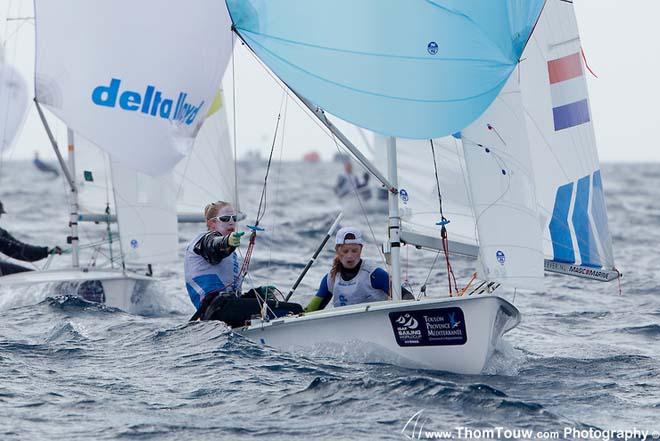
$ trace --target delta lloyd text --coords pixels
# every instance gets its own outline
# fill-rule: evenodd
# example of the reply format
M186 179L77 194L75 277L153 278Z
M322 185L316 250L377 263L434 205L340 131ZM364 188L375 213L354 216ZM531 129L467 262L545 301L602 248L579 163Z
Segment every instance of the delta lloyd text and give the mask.
M120 93L121 80L113 77L110 82L109 86L99 86L94 89L92 93L92 101L99 106L116 107L117 101L121 109L129 111L136 111L156 117L181 121L188 125L192 124L196 117L198 112L204 103L203 100L197 107L191 104L186 102L187 93L180 92L175 106L173 99L163 97L161 91L156 90L155 86L147 85L143 95L135 91L126 90Z

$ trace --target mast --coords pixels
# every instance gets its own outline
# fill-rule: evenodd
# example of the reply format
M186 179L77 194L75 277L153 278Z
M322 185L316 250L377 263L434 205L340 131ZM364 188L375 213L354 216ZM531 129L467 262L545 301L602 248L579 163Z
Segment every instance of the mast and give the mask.
M391 267L391 280L392 300L401 300L401 278L400 255L400 220L398 198L398 192L390 191L388 194L388 231ZM388 177L394 189L398 186L397 166L396 145L396 138L388 136L387 143Z
M71 187L70 215L69 224L71 232L70 238L72 249L72 264L73 268L79 268L79 249L78 226L78 190L75 184L75 153L74 134L72 128L67 128L68 158L68 169L72 178L74 183Z

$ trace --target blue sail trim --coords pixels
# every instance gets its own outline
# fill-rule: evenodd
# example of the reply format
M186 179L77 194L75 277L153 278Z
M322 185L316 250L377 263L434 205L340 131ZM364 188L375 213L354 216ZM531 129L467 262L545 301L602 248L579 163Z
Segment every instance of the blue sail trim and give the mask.
M602 182L600 170L596 170L593 175L593 190L591 211L601 245L605 254L603 257L604 262L613 265L613 255L611 247L611 236L609 230Z
M552 218L549 226L553 248L554 260L566 263L575 263L575 254L573 250L572 240L568 223L568 218L573 188L573 183L569 183L558 188L555 201Z
M613 265L613 259L611 249L611 238L608 226L600 170L596 170L592 175L585 176L573 182L560 186L557 190L552 218L549 227L553 249L554 261L572 264L576 262L576 254L579 253L582 267L602 268L606 265ZM574 248L571 236L571 227L573 227L577 249ZM572 218L568 218L574 191L575 195L572 213Z
M596 241L592 232L588 210L590 195L590 187L591 175L580 178L577 182L577 186L575 202L572 219L581 259L583 266L597 267L601 266L599 253L596 247Z

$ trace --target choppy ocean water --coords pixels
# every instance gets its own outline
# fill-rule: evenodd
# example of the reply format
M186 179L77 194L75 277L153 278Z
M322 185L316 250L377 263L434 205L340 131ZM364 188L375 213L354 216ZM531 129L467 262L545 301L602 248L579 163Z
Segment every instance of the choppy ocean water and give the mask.
M37 289L18 291L0 286L0 440L107 439L201 440L210 439L411 439L423 425L424 431L449 431L455 439L485 439L488 429L531 430L562 438L581 439L600 430L660 430L660 273L656 248L660 240L660 166L652 164L604 164L603 175L617 266L625 275L620 284L606 284L550 275L543 290L510 296L523 315L522 324L508 335L484 375L470 376L400 368L381 363L356 363L347 349L343 359L323 354L293 355L258 346L232 334L221 323L186 323L193 311L184 288L182 265L175 264L155 269L161 280L151 292L154 304L138 316ZM271 171L265 234L254 252L251 283L272 283L288 290L325 232L338 208L330 188L340 167L336 164L282 163ZM21 239L34 244L62 244L67 234L66 192L62 181L40 173L28 162L4 162L0 171L0 197L9 213L1 218L0 224ZM264 173L262 166L242 164L238 170L243 209L253 221ZM428 275L432 255L404 251L404 270L416 289ZM298 301L305 303L326 271L332 255L329 247L299 288ZM429 278L429 293L446 293L446 279L440 266ZM468 260L455 259L454 265L463 284L472 271ZM181 248L197 232L196 226L181 226ZM378 239L385 231L379 215L368 217ZM85 227L88 238L99 234L99 227ZM374 244L365 251L370 257L379 258ZM66 265L67 256L54 260L53 267ZM521 431L507 439L527 439Z

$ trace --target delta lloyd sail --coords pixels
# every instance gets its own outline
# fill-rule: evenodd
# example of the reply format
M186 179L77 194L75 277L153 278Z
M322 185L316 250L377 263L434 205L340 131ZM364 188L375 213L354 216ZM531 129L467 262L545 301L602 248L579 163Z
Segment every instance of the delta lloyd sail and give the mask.
M27 109L28 100L27 87L23 78L15 68L6 63L2 48L0 48L0 151L1 151L11 146L20 127L24 120Z
M70 214L72 268L37 272L4 277L3 283L61 282L91 284L95 300L133 312L150 278L127 270L127 265L143 265L170 261L176 259L178 246L176 203L180 180L175 182L172 169L189 151L206 118L218 110L216 96L232 47L227 10L223 3L208 0L188 4L183 2L150 0L141 2L68 0L57 2L37 0L35 4L36 43L35 100L49 109L68 126L69 160L67 165L53 144L72 191ZM121 266L105 270L81 265L78 253L79 187L101 193L106 185L105 206L96 206L102 214L112 204L118 218L121 243ZM84 150L102 149L110 155L91 166L75 167L75 140L80 142Z
M192 2L147 0L138 2L125 0L102 1L68 0L57 2L37 0L35 4L36 31L35 97L71 128L128 166L150 174L160 174L170 170L188 153L217 92L228 61L232 45L227 12L223 2L208 0Z

